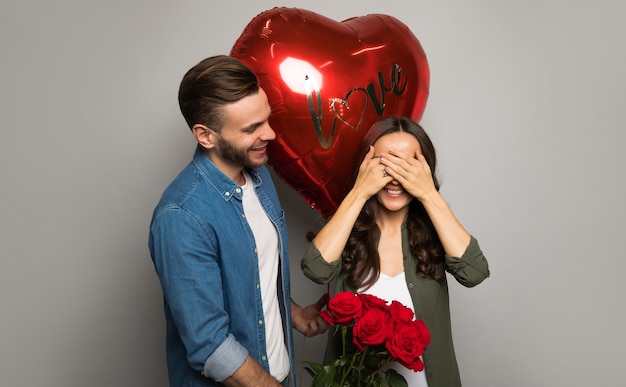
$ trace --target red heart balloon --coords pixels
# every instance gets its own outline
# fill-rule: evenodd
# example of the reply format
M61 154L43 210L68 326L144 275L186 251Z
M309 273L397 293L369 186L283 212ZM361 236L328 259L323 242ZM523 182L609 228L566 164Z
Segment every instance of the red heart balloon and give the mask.
M429 70L426 56L417 38L402 22L388 15L372 14L338 22L307 10L293 8L277 7L262 13L252 19L232 48L230 55L243 61L258 75L261 86L267 94L272 110L269 121L277 136L268 149L269 163L280 177L326 218L333 214L347 192L346 184L355 166L355 159L362 140L370 126L384 116L407 116L419 122L428 98Z

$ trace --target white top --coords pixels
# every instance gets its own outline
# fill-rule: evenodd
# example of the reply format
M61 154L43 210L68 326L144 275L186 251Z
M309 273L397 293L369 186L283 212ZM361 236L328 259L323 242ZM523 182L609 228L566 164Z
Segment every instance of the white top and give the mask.
M245 215L254 235L257 250L260 279L260 285L265 322L266 346L270 370L270 374L279 381L286 379L289 374L290 368L288 352L285 343L281 316L278 301L277 282L279 267L279 240L277 230L263 209L254 190L252 180L248 174L243 174L246 181L242 187L243 191L242 201Z
M358 291L361 293L370 294L378 297L384 300L389 304L394 300L399 302L408 307L415 313L412 300L405 279L405 273L403 272L393 277L381 273L377 281L368 289L364 291ZM406 379L409 387L427 387L428 383L426 377L426 371L418 372L413 371L396 362L394 362L388 367L394 369Z

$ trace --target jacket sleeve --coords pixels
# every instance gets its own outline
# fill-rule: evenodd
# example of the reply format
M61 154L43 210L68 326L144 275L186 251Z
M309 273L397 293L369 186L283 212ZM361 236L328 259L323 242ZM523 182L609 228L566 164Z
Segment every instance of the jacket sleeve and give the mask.
M301 261L301 268L305 276L317 283L321 284L325 284L330 282L337 277L341 270L341 258L331 263L326 262L313 242L310 242L304 256Z
M213 240L199 225L193 217L179 208L168 208L158 214L151 226L150 244L153 261L162 287L167 306L179 335L187 350L187 359L191 367L220 382L231 375L244 363L249 351L229 333L229 316L225 309L223 298L220 266Z
M490 276L488 263L480 248L477 240L472 236L468 247L461 258L445 255L445 269L461 284L467 287L472 287L478 285Z

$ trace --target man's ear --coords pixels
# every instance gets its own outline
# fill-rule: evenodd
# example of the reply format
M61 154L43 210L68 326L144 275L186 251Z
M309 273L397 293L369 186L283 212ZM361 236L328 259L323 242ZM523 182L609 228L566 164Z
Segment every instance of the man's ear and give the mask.
M217 140L217 133L213 130L202 124L195 124L192 128L192 132L197 141L202 147L206 149L210 149L214 147Z

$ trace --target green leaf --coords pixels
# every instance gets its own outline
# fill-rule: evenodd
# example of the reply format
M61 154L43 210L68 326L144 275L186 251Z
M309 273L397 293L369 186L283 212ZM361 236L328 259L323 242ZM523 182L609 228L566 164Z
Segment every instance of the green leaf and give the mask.
M337 370L333 365L327 365L322 367L312 379L311 387L326 387L336 385L335 378Z
M408 387L408 384L404 377L397 372L396 370L392 369L387 369L384 374L384 378L386 382L386 385L390 387Z
M303 361L302 363L306 364L308 366L302 367L312 376L316 376L314 375L320 372L320 371L323 367L323 365L315 362L309 361Z

